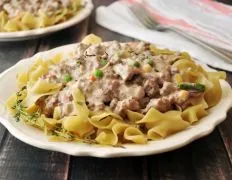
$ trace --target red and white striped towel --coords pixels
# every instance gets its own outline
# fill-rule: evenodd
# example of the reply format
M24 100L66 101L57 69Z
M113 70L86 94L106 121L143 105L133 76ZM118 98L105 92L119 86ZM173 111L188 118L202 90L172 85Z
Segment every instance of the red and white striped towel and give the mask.
M144 5L159 22L159 23L176 27L181 29L197 38L198 38L216 47L216 48L225 50L232 53L232 7L216 2L209 0L144 0L145 1ZM113 3L107 7L103 6L98 7L96 13L96 20L99 25L121 34L141 40L147 41L169 48L179 50L184 50L190 52L190 54L205 63L217 68L223 69L228 71L232 71L232 65L226 62L200 46L173 32L169 31L161 32L150 30L144 27L130 11L129 6L137 0L122 0Z
M146 0L144 5L150 12L153 17L161 24L175 27L185 31L186 32L199 39L204 41L213 46L227 50L232 52L232 7L221 3L210 0ZM132 4L137 0L123 0L124 3Z

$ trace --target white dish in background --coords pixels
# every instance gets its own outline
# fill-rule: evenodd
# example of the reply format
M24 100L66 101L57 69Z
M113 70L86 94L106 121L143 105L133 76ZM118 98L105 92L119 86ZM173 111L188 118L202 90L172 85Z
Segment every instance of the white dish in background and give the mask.
M92 11L94 6L93 5L92 0L83 0L85 4L86 4L84 8L78 12L75 16L68 20L59 24L43 28L30 30L25 31L9 32L0 32L0 42L19 41L24 40L33 39L46 35L59 31L72 26L79 23L90 15Z
M221 123L226 117L227 112L232 105L232 90L230 86L226 81L222 80L221 83L223 94L222 98L219 104L209 110L209 115L201 119L197 124L193 126L159 141L151 141L145 145L124 145L126 148L119 148L107 146L93 145L75 142L49 142L43 132L35 128L16 121L13 117L12 119L4 108L4 105L0 107L0 122L8 129L10 133L18 139L26 143L39 148L66 153L67 154L77 156L86 156L105 157L139 156L160 153L173 150L184 146L201 137L205 136L213 131L217 124ZM1 74L0 75L0 87L5 87L0 89L0 99L1 105L3 105L4 101L13 93L17 90L16 77L17 72L25 70L38 58L47 59L52 58L55 54L63 52L62 53L64 57L69 56L71 52L73 52L75 48L75 44L71 44L48 51L39 53L30 58L19 61L18 63ZM205 67L209 69L206 65Z

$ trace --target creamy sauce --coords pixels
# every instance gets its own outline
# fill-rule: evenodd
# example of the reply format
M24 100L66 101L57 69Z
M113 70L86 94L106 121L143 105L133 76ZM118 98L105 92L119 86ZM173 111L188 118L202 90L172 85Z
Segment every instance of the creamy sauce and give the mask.
M43 76L42 78L52 82L60 82L64 84L64 89L55 95L40 99L40 103L45 113L50 116L54 107L59 106L62 108L62 115L72 114L71 100L72 102L71 91L74 88L80 88L85 96L88 107L94 111L109 108L113 111L121 115L125 115L126 110L130 110L145 113L152 107L154 107L160 111L165 112L183 105L187 107L186 103L189 98L191 98L191 93L189 93L183 97L182 93L175 82L173 82L173 77L178 71L170 65L176 60L178 53L171 55L157 55L151 52L149 48L149 44L143 42L137 43L120 43L113 41L90 46L81 43L77 45L75 58L62 61L60 64L51 66L48 73ZM63 82L67 74L70 78L68 82ZM101 72L100 75L96 77L96 72L97 70ZM145 69L149 67L149 71Z

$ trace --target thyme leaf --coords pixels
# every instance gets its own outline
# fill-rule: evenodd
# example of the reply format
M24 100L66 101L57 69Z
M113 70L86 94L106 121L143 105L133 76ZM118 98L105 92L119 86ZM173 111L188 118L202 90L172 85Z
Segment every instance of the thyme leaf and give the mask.
M21 88L21 90L16 93L16 104L12 107L16 112L14 116L14 117L18 123L20 120L24 120L27 123L32 123L32 124L40 126L37 121L40 116L40 112L39 110L30 114L27 112L26 111L26 107L24 107L22 101L23 103L23 100L19 98L22 96L22 92L26 89L26 86L25 86Z

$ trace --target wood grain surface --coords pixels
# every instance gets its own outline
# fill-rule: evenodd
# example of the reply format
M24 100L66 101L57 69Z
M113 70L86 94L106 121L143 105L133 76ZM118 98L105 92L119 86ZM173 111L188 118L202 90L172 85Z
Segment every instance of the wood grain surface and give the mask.
M16 139L0 124L0 180L68 180L91 179L110 180L123 179L134 180L141 179L146 180L150 179L154 180L158 179L171 180L183 180L187 179L192 180L198 179L209 180L232 180L232 110L230 110L226 120L217 127L211 134L196 141L180 149L170 152L161 154L142 157L120 158L103 159L88 157L75 157L56 152L47 151L30 146ZM95 19L95 11L92 15L81 23L70 28L36 40L8 43L0 43L0 72L15 64L20 59L31 56L39 51L43 51L67 44L78 42L86 35L90 33L94 33L101 36L105 40L133 41L133 39L112 32L96 24ZM95 6L103 5L107 5L113 2L113 0L94 0ZM227 72L228 81L232 86L232 73ZM232 2L224 0L225 3L232 3Z

